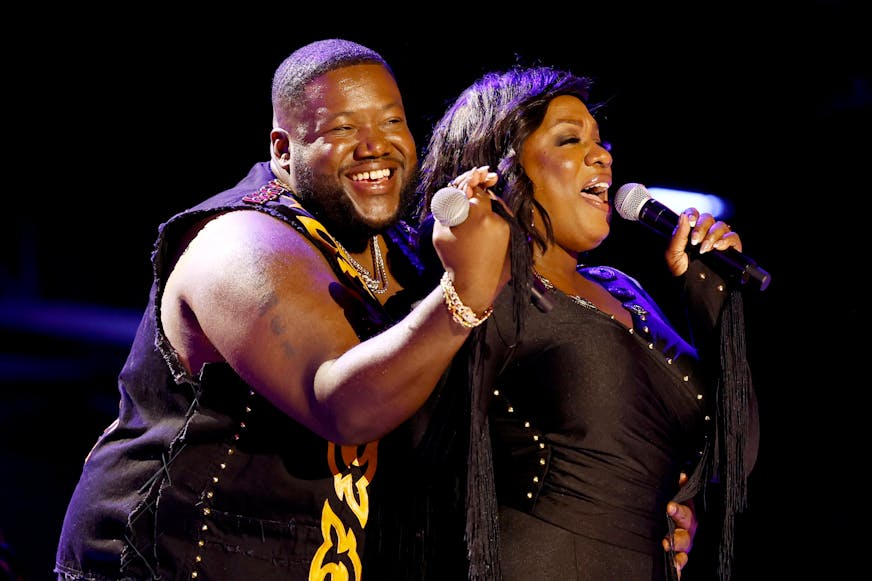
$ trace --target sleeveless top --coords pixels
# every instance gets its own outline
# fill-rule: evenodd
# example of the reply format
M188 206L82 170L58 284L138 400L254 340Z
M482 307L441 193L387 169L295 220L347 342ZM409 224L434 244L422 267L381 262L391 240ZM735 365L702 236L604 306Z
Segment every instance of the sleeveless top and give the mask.
M180 364L160 327L160 299L168 273L167 266L191 225L205 217L226 211L244 209L268 213L314 241L341 279L360 294L359 309L348 314L361 340L369 337L407 313L417 270L407 243L412 232L401 223L385 235L393 251L391 267L406 288L381 306L340 252L327 231L275 180L268 163L257 163L238 185L178 214L160 226L152 257L154 279L145 311L118 382L120 397L119 417L102 433L86 460L66 513L58 547L55 572L70 579L108 580L113 579L362 579L365 530L372 514L381 448L404 448L385 439L360 446L340 446L319 437L285 415L250 388L226 363L206 363L198 377L191 377Z

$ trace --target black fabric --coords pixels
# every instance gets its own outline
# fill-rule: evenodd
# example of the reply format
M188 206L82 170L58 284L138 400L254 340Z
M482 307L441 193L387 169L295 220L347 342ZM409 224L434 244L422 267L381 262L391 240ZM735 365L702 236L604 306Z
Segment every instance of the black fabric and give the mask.
M514 312L511 286L498 298L494 316L479 329L486 330L484 348L477 353L470 350L471 364L465 376L455 370L453 382L468 381L481 400L492 400L489 418L471 418L472 431L489 421L493 439L495 482L501 512L514 507L564 535L572 535L577 552L596 556L596 565L581 564L576 579L620 569L624 562L647 563L636 571L650 571L632 579L668 579L675 575L660 540L670 531L671 520L664 515L667 500L699 493L712 473L714 427L710 419L718 414L719 359L701 367L697 351L678 334L665 315L635 280L609 267L580 268L581 274L599 283L621 301L634 318L631 332L608 316L557 291L546 293L544 303L533 296L523 314L526 328L521 334ZM520 551L535 559L534 551L524 549L542 540L523 527L491 529L483 487L469 486L467 514L477 522L468 528L473 578L490 569L493 579L514 579L509 563ZM726 295L721 280L704 270L693 270L694 282L687 288L696 340L708 348L719 345L718 317ZM469 470L478 476L485 468L488 457L471 449ZM700 478L678 492L678 472L694 473ZM472 362L485 360L480 373ZM496 551L487 549L487 543L499 543ZM495 557L501 566L489 569Z
M255 578L287 581L308 579L316 550L323 548L321 564L342 566L354 576L366 567L368 519L378 508L380 476L375 468L403 460L380 454L380 450L409 454L409 443L386 439L357 447L339 447L314 435L251 390L230 367L222 363L206 364L198 377L188 376L159 327L160 296L171 264L185 244L189 230L196 222L222 212L241 209L269 213L298 231L307 232L281 198L268 163L258 163L238 185L176 215L160 226L153 253L154 279L146 309L118 383L120 400L118 420L105 431L87 458L66 513L58 546L55 572L67 578L100 581L123 579L192 579L195 571L198 580ZM411 232L399 227L388 234L388 257L410 292L395 294L386 310L350 277L340 278L359 291L360 302L349 311L349 319L361 338L373 334L407 313L417 287L417 263L409 252ZM340 502L331 464L354 484ZM316 241L335 272L344 277L329 246ZM321 520L328 501L337 522ZM342 531L354 543L345 543L335 528L323 533L325 523ZM397 439L409 434L400 429Z
M717 438L719 455L717 459L719 463L714 472L722 476L725 494L723 523L719 553L719 574L721 579L731 579L735 521L736 514L747 508L747 479L754 461L745 457L749 435L757 432L752 427L752 397L753 389L746 356L743 303L740 291L733 290L722 316L721 333L721 365L723 370L718 388L718 427Z
M508 536L522 535L528 540L524 544L502 554L502 581L556 580L569 581L651 581L664 579L666 553L662 552L653 559L649 554L622 550L602 541L583 537L534 517L525 512L503 506L499 513L500 524ZM621 559L610 558L615 551L620 551Z
M443 379L427 403L402 429L408 430L409 438L393 438L391 442L411 442L414 446L403 465L395 463L383 468L379 475L382 480L378 490L383 499L378 505L378 525L370 529L368 539L368 572L373 579L397 581L439 581L467 579L469 566L465 536L465 502L467 458L469 427L469 391ZM456 369L457 364L463 365L462 358L451 365Z
M516 344L502 373L490 384L499 392L491 406L497 493L501 504L521 509L563 528L619 547L660 556L666 503L678 491L679 473L695 462L705 443L706 384L701 384L695 350L676 335L649 297L630 279L611 269L590 277L622 297L626 309L634 315L633 333L604 312L579 304L560 292L550 293L555 307L545 314L530 304L525 335ZM511 322L497 315L487 342L505 341L511 334Z

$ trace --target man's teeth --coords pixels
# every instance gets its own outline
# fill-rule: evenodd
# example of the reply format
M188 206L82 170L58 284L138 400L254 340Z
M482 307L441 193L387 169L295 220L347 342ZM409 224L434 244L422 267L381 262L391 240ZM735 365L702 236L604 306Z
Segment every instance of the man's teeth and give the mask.
M381 169L368 172L363 172L356 174L352 175L351 178L354 181L370 180L374 180L386 178L390 176L390 169Z

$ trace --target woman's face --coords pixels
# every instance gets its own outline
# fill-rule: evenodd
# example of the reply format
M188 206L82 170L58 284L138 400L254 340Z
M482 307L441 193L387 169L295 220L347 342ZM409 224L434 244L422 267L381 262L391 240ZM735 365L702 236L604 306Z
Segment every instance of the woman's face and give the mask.
M573 254L581 253L597 247L609 234L609 218L608 189L612 182L612 157L600 141L598 125L583 102L575 96L561 95L550 101L542 124L522 143L520 159L523 169L534 185L534 197L547 211L551 219L556 245ZM534 213L534 224L542 232L543 224L538 213Z

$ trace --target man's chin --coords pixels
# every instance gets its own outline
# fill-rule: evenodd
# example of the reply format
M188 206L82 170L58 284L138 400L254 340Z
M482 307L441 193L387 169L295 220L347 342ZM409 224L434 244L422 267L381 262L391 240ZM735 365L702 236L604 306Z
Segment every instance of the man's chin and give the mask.
M358 209L353 224L345 222L342 226L351 231L355 230L359 233L369 237L383 232L398 222L400 215L399 209L396 205L388 209L384 208L376 209L370 208L368 212L364 213Z
M350 225L345 219L341 224L337 223L331 229L328 225L328 231L335 237L340 240L347 249L352 252L359 252L365 249L370 239L374 236L384 232L398 221L395 215L391 220L366 221L360 216L358 222Z

